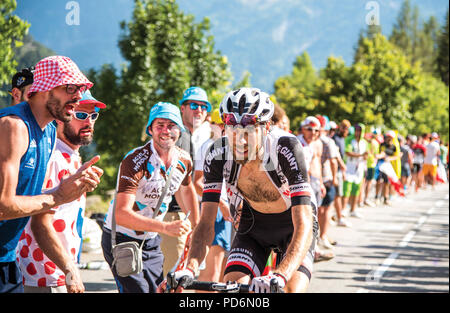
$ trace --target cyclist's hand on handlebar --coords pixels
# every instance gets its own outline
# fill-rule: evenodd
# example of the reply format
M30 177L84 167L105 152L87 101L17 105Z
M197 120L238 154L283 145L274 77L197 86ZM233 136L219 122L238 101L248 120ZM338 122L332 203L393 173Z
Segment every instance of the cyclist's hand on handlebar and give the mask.
M194 280L195 279L193 270L188 269L184 269L182 270L176 271L172 274L173 276L172 281L168 283L168 279L164 280L157 288L157 292L161 293L163 292L167 292L167 291L172 293L174 292L181 293L186 286L191 284ZM171 276L171 273L169 273L168 278L170 274Z
M261 276L253 278L250 287L250 291L252 291L256 293L270 293L271 291L271 280L274 279L277 281L279 289L280 288L284 288L286 283L284 278L280 275L274 274L267 274L269 275Z

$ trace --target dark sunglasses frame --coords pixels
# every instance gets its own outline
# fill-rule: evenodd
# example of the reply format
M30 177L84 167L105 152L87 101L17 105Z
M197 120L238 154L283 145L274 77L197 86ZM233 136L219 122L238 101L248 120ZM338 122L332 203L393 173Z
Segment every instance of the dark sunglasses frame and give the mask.
M79 91L82 93L83 93L87 90L87 86L85 85L80 85L80 86L73 84L69 84L65 85L66 94L74 94Z

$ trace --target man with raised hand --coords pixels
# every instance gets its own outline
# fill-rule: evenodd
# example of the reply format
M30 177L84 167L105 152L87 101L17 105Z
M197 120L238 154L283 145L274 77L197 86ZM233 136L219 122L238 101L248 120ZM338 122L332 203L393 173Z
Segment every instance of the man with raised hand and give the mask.
M79 293L85 291L77 265L82 241L82 229L86 203L86 196L82 195L79 199L59 206L47 213L38 214L33 216L26 226L19 242L17 255L23 278L25 293L56 293L60 292ZM57 186L65 175L75 173L81 165L81 158L79 154L79 148L90 144L93 139L95 122L99 116L99 108L106 108L105 104L95 99L87 89L75 109L74 118L69 122L57 121L57 138L56 147L48 166L48 176L44 187L49 188Z
M69 121L73 118L74 109L81 98L81 93L93 85L81 72L71 59L61 56L53 56L42 59L36 66L33 83L28 92L29 101L25 102L0 110L0 161L0 292L23 292L22 277L20 270L16 263L16 248L21 234L31 215L49 212L52 208L77 199L86 192L94 190L100 181L103 171L92 165L99 160L99 155L87 162L73 175L63 180L59 186L41 194L48 164L56 142L56 127L50 122L54 120Z

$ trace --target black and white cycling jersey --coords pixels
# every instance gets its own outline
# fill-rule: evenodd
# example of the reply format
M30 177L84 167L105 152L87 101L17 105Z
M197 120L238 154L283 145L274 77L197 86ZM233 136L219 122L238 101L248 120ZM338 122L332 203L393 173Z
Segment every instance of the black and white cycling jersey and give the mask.
M317 207L315 198L308 180L307 168L301 144L295 136L289 133L273 127L263 140L264 152L263 167L269 179L277 189L286 204L286 210L295 205L303 204L308 205L312 204L314 216ZM240 174L241 165L234 161L227 137L222 137L215 142L211 147L205 159L204 166L204 188L202 201L207 202L219 202L222 184L225 180L230 207L233 213L243 200L243 196L237 187L238 178Z

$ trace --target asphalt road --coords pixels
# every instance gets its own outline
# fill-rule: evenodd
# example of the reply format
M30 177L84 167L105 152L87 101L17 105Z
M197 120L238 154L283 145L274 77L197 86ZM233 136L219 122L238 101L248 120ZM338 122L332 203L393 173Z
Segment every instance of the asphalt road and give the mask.
M336 256L333 260L316 263L312 280L308 292L313 293L379 293L383 292L398 293L417 292L421 293L438 292L449 292L449 184L441 184L434 191L429 188L417 194L409 194L405 198L397 197L393 199L391 206L365 207L361 209L363 219L349 218L352 228L332 226L329 235L338 242L335 251ZM114 280L109 270L90 270L86 269L81 271L86 291L96 293L117 292ZM83 253L81 262L104 261L100 250L98 253Z

